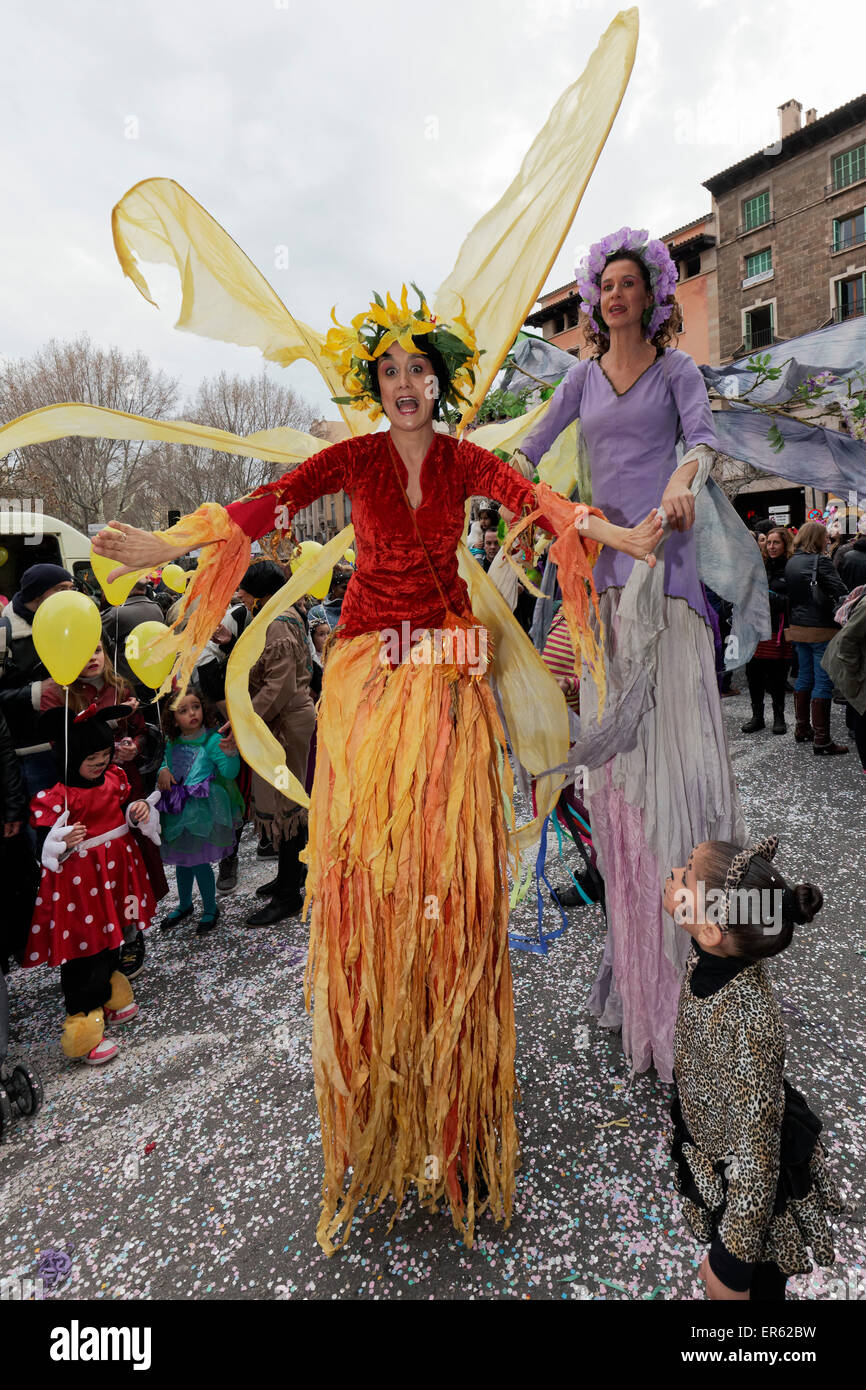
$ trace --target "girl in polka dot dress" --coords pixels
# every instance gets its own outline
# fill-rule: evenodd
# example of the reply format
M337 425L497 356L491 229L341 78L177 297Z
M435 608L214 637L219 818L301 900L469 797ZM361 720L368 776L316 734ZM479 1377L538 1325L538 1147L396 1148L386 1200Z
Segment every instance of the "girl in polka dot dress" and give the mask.
M117 1055L117 1044L105 1036L106 1025L128 1022L139 1012L130 983L118 968L125 926L134 922L142 929L148 927L157 908L142 854L131 832L132 826L159 844L159 819L152 805L159 795L129 803L129 783L123 770L112 762L115 735L111 723L131 713L126 705L99 710L92 706L74 718L57 708L42 717L62 774L57 784L36 794L31 803L31 822L40 840L42 873L23 965L30 968L43 963L59 968L67 1014L60 1046L66 1055L98 1066Z

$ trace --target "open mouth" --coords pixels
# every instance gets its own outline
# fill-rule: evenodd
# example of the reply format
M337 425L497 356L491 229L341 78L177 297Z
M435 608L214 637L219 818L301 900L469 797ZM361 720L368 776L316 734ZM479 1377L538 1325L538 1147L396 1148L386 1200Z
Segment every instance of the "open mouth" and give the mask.
M407 415L411 415L418 412L419 405L418 401L412 397L399 397L396 402L397 409L402 414Z

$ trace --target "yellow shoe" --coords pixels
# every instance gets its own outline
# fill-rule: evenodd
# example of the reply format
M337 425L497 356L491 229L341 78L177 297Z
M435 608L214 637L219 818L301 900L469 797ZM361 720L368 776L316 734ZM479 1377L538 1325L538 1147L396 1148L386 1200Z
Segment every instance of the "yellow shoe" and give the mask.
M101 1007L88 1013L80 1013L66 1017L61 1040L62 1051L67 1057L73 1059L85 1057L102 1042L104 1033L104 1015Z
M125 975L119 970L114 972L110 978L112 990L110 997L104 1004L105 1013L117 1014L127 1009L133 1003L134 993L131 984Z

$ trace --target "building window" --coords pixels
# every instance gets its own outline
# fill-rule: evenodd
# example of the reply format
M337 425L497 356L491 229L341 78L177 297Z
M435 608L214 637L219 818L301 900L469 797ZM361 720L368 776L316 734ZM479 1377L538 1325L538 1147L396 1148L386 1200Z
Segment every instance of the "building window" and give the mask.
M688 256L679 262L679 279L684 280L699 275L701 271L701 258L699 253Z
M746 257L745 274L747 279L753 276L767 272L772 270L772 248L766 248Z
M747 231L761 226L770 221L770 206L769 191L765 191L743 202L743 228Z
M843 321L853 317L862 316L866 310L866 271L836 282L836 321Z
M773 305L766 305L746 312L744 336L746 351L750 353L758 349L766 347L772 344L774 335L773 310Z
M866 208L859 211L833 220L833 252L838 252L863 243L866 239Z
M860 180L866 179L866 142L853 149L833 158L833 186L836 190L844 188Z

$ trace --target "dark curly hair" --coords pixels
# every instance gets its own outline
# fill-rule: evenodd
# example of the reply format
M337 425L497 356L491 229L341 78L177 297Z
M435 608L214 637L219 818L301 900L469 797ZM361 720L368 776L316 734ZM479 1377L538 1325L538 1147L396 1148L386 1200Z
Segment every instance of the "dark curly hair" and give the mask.
M683 319L681 307L674 298L672 312L649 341L657 349L663 349L676 340L679 333L682 329ZM605 270L610 263L625 260L632 261L640 270L647 292L652 296L652 286L649 272L643 261L636 253L629 251L616 251L605 260ZM585 325L585 336L587 343L595 348L599 356L605 353L610 345L610 336L603 328L597 332L587 319ZM596 317L603 325L600 310L596 308Z
M200 686L190 684L184 693L183 698L191 696L198 700L201 706L203 715L203 729L217 728L224 722L213 704L203 692ZM176 698L163 713L163 723L164 733L167 740L176 740L182 737L182 731L179 726L174 711L174 706L181 701Z
M763 857L755 856L750 861L748 868L739 885L737 922L728 926L725 935L734 945L734 954L754 961L774 956L789 946L796 926L811 922L823 905L823 896L819 888L809 882L791 886ZM705 844L702 871L707 889L724 889L727 874L733 860L743 848L730 842L712 841ZM777 902L781 907L781 925L775 909ZM773 903L773 911L764 910L768 903Z

